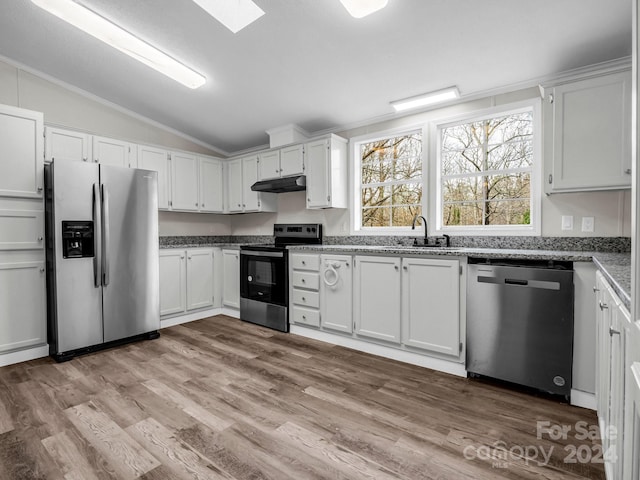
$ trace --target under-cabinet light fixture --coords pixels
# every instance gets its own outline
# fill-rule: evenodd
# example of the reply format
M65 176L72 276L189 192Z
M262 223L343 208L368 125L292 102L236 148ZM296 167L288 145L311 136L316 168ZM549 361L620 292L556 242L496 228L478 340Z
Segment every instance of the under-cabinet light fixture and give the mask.
M71 0L31 0L34 4L77 28L176 81L192 89L198 88L206 83L206 78L200 74L192 70L151 45L141 40L103 17Z
M454 86L441 90L401 100L391 102L391 104L397 112L440 103L459 98L460 96L458 89Z
M355 18L361 18L371 14L387 6L388 0L340 0L340 1L349 13Z
M251 0L192 0L200 7L234 33L236 33L262 16L265 12Z

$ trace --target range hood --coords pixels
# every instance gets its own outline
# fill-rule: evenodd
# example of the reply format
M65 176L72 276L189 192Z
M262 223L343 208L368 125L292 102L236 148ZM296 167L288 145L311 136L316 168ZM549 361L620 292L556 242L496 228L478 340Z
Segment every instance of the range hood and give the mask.
M306 190L306 176L302 175L293 176L259 181L250 186L252 191L262 192L283 193L297 191Z

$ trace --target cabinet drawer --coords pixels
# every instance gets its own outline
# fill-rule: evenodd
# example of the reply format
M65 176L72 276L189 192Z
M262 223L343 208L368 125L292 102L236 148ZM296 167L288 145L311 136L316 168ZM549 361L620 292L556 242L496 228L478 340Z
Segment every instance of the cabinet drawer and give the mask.
M294 307L292 310L292 319L294 323L312 326L319 327L320 321L320 314L318 310L313 310L301 307Z
M293 303L298 305L316 308L319 308L319 293L310 291L303 290L293 289L292 295L292 299Z
M293 269L304 270L319 271L320 263L320 259L319 255L307 254L293 254L291 257L291 264Z
M292 275L292 283L293 287L303 288L317 291L319 288L319 273L303 272L294 271Z

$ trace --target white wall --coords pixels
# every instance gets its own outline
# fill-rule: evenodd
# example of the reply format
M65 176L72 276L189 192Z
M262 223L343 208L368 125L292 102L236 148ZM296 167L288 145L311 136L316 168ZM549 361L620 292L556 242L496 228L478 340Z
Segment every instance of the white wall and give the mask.
M542 236L631 236L631 190L614 191L588 192L542 195ZM320 222L324 224L326 235L348 235L349 216L346 210L311 211L305 210L303 193L288 193L279 195L279 214L259 214L233 218L231 222L232 234L250 234L254 231L260 234L269 234L272 223L285 222ZM539 97L539 88L529 88L518 91L486 98L440 109L355 128L338 133L341 137L349 138L392 129L417 127L432 121L464 114L472 111ZM581 221L584 216L594 216L594 233L581 232ZM561 230L561 218L564 214L574 216L574 229L570 231Z

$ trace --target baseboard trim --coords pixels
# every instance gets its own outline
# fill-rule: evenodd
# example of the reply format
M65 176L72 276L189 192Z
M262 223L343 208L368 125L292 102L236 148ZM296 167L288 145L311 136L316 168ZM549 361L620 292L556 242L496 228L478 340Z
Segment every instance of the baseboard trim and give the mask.
M0 355L0 367L2 367L27 361L42 358L49 356L49 346L47 345L37 347L24 350L1 354Z
M571 391L571 405L593 410L597 410L597 405L596 401L595 394L573 389Z
M396 349L351 338L341 336L322 331L291 325L290 328L290 333L314 339L364 352L399 361L443 372L462 377L466 377L466 371L463 364Z
M197 320L222 314L236 318L239 318L239 310L226 307L219 308L216 308L204 310L176 316L165 319L161 319L160 324L161 329Z

